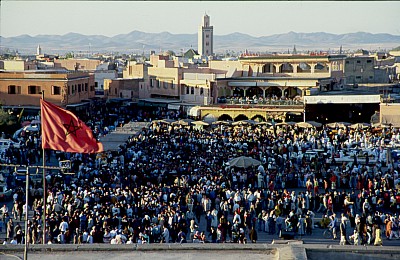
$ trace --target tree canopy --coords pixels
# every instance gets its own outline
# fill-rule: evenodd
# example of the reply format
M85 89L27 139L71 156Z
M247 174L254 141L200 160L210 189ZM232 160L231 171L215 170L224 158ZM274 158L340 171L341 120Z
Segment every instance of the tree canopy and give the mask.
M0 109L0 125L11 125L15 124L15 116L10 114L2 109Z

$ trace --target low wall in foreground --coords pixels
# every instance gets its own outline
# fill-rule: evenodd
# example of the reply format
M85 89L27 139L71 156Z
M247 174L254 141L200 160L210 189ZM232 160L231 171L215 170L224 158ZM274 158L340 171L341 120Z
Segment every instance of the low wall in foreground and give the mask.
M30 245L28 251L29 259L51 260L56 259L133 259L137 258L144 259L211 259L215 258L236 259L293 259L299 260L330 259L350 260L357 259L400 259L400 247L351 246L304 244L299 241L292 241L285 244L281 241L276 244L232 244L228 243L224 244L168 244L130 245L89 244L75 245L71 244L61 245L56 244L48 245ZM23 256L24 250L24 245L0 245L0 259L10 259Z

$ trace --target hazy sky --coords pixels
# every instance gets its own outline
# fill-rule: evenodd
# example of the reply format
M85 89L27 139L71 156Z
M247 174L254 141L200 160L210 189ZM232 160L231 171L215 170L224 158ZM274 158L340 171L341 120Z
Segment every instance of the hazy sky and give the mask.
M292 31L297 32L325 32L338 34L362 31L373 33L388 33L400 36L400 1L378 2L353 2L327 2L261 1L236 1L232 2L226 1L213 2L209 1L163 1L159 2L145 1L125 1L121 2L109 1L23 1L1 0L0 35L6 37L28 34L32 36L40 34L51 34L62 35L70 32L74 32L88 35L100 35L113 36L119 34L125 34L135 30L147 32L160 32L167 31L174 34L184 33L195 34L205 12L211 17L211 23L214 27L214 35L223 35L235 32L245 33L254 36L264 36Z

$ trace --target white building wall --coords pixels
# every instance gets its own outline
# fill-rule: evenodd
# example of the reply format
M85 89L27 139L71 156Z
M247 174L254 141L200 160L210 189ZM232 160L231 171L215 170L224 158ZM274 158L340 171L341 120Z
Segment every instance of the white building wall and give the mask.
M321 95L317 96L304 96L304 99L307 104L347 104L368 103L380 103L380 95Z
M100 96L104 95L104 81L106 79L110 79L112 80L117 78L117 72L113 70L104 70L100 71L95 71L94 74L95 82L95 86L97 82L97 87L95 87L95 90L96 93L100 93L100 95L96 95L96 96ZM103 94L101 94L102 92Z

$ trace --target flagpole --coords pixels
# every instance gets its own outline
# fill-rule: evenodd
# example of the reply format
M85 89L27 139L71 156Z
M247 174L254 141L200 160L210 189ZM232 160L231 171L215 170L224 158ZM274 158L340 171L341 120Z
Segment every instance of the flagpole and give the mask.
M43 227L42 242L44 244L46 244L46 167L46 159L45 151L44 147L42 152L43 168L43 219L42 223ZM41 129L42 133L42 148L43 146L43 124ZM44 100L44 90L42 90L42 100ZM43 120L42 116L41 115L41 120ZM41 114L42 112L42 107L41 109Z

